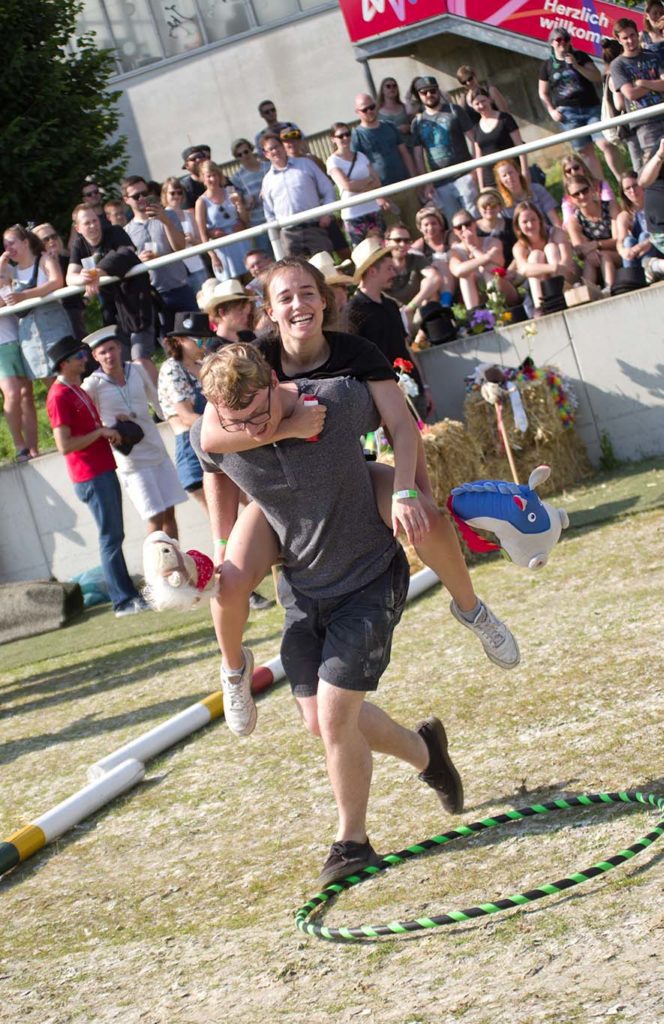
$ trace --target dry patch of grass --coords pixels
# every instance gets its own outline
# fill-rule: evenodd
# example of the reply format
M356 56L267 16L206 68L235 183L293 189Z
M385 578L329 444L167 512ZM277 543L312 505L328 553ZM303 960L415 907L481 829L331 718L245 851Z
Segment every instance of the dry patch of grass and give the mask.
M656 1019L664 919L661 850L656 846L629 865L567 894L509 914L420 936L349 947L319 942L295 932L291 915L316 890L313 881L333 834L334 808L317 742L302 732L285 683L260 699L258 731L247 741L237 741L220 722L148 765L148 781L0 881L4 925L0 942L0 1002L3 1019L43 1024L204 1024L268 1019L286 1024L437 1024L441 1022L539 1024ZM512 626L521 643L523 662L516 672L504 673L487 662L474 640L451 619L439 588L407 608L378 700L407 724L434 710L444 718L468 796L463 822L566 793L651 785L662 791L661 618L663 519L657 510L568 536L542 573L529 575L495 560L473 568L475 587ZM86 766L217 687L215 650L205 614L154 619L150 636L140 616L128 626L102 613L33 647L32 662L8 647L13 666L0 675L0 837L85 785ZM388 873L344 895L326 916L331 925L372 923L459 908L549 881L617 852L648 830L655 817L640 810L621 808L562 813L489 833ZM369 818L372 841L384 853L445 830L459 821L441 818L436 798L408 771L377 757ZM248 638L260 663L277 653L280 615L276 609L253 619Z

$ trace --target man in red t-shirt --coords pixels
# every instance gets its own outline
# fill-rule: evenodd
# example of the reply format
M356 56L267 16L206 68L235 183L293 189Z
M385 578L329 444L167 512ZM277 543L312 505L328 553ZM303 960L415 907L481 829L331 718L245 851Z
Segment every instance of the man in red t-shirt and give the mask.
M111 444L120 443L119 431L103 426L93 403L80 386L88 352L72 337L68 336L58 341L48 349L52 370L57 376L47 395L46 406L58 451L65 456L68 471L78 498L89 507L99 530L99 546L102 566L116 618L146 610L147 606L138 593L129 575L122 551L122 543L124 539L121 490L116 474Z

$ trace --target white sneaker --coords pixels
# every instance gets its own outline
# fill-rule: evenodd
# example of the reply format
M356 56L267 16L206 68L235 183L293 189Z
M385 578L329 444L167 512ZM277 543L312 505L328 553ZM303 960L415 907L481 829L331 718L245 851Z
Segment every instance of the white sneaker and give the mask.
M257 711L251 693L251 687L254 665L254 658L252 652L243 645L241 649L244 659L244 667L241 674L235 674L229 675L222 664L220 671L220 676L223 695L224 715L230 731L239 736L246 736L252 733L255 727L257 718Z
M470 622L464 617L453 599L450 605L450 610L453 616L463 625L470 629L478 636L489 659L496 664L505 669L515 668L520 662L520 654L518 645L510 630L502 621L498 619L484 603L480 601L480 609L474 620Z

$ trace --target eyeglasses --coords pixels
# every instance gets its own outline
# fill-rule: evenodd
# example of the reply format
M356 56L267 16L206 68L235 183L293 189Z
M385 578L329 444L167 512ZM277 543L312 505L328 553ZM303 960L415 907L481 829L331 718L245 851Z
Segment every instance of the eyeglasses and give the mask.
M100 194L100 189L96 188L81 192L83 197L89 197Z
M480 211L484 209L495 208L499 208L502 206L499 202L492 200L486 200L478 203L478 208Z
M82 349L77 352L67 357L66 357L65 361L68 362L81 359L87 359L88 354L86 350Z
M184 194L184 190L180 188L173 188L167 190L167 194L169 195L173 195Z
M475 78L475 74L470 76L464 79L460 79L460 83L462 86L466 86L470 84Z
M460 231L464 228L471 228L474 223L471 219L470 221L459 222L452 225L454 230Z
M200 162L204 160L209 158L209 154L199 153L191 153L187 158L186 163L191 161L196 162Z
M302 138L302 133L297 129L290 129L280 133L280 138L283 140L298 140Z
M572 164L574 165L569 165L563 169L565 174L570 174L579 172L584 169L578 164Z
M268 394L267 407L264 411L257 413L253 416L244 420L222 421L217 408L216 410L219 423L222 428L229 432L237 432L249 425L257 426L268 422L271 415L271 388L268 386Z
M409 244L411 240L410 237L398 236L394 237L390 237L385 240L394 244Z
M236 151L235 155L237 159L238 158L241 158L250 155L252 151L250 149L246 149L241 151Z
M60 237L56 232L41 236L41 241L44 243L54 240L58 239Z
M590 188L591 187L587 186L580 189L574 193L569 193L570 198L574 199L575 198L581 197L585 195L590 192Z
M126 197L129 201L130 200L138 201L146 198L151 194L146 190L132 194L127 194Z
M272 107L266 107L261 110L261 114L269 114L276 113L276 109L273 105Z
M433 87L426 87L418 90L420 95L432 94L436 94L440 91L437 86Z
M559 37L552 40L552 43L556 43L561 44L567 42L567 40L562 37Z
M377 104L374 103L358 108L360 112L365 112L372 111L376 109L376 105Z
M351 137L351 133L348 131L344 132L340 132L332 136L336 139L340 139L349 138Z

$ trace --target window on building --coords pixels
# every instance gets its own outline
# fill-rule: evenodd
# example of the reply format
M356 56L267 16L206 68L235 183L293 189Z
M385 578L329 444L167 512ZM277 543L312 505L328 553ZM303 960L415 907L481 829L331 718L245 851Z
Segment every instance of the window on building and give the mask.
M337 6L332 0L85 0L77 24L78 34L94 31L98 46L114 49L119 73L139 70L162 60L190 52L207 45L228 40L240 35L295 18L303 13Z

